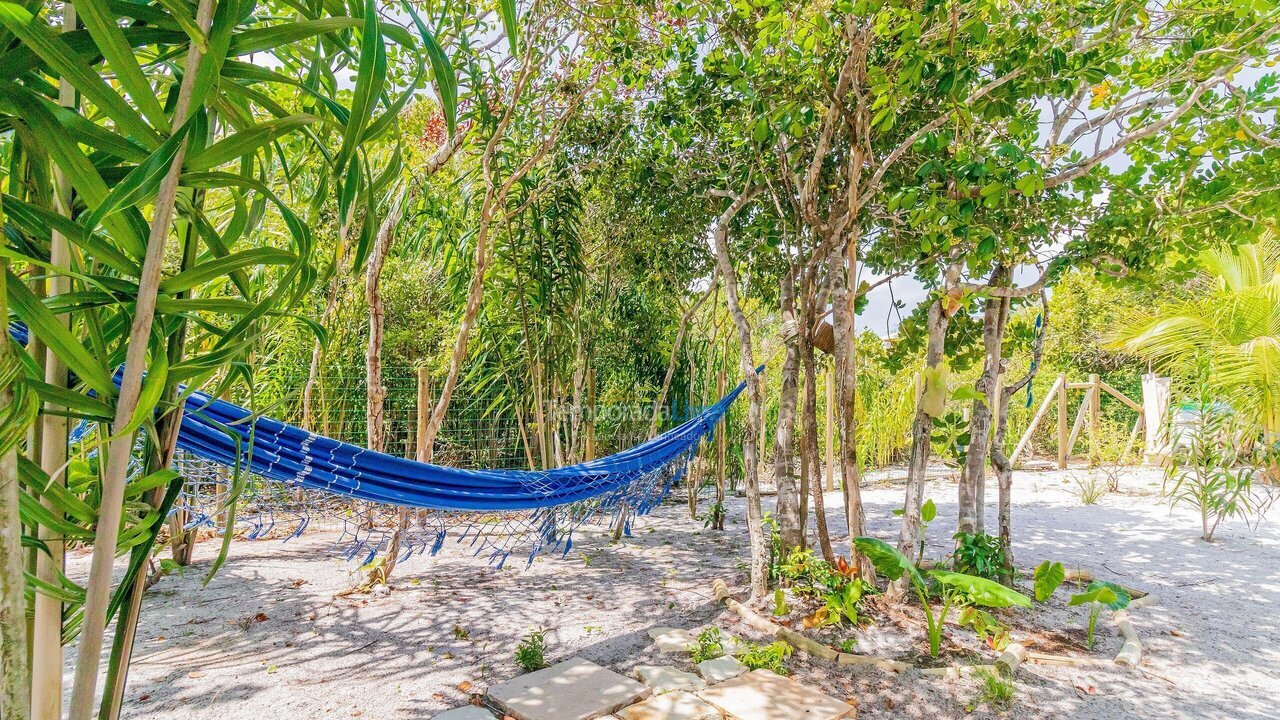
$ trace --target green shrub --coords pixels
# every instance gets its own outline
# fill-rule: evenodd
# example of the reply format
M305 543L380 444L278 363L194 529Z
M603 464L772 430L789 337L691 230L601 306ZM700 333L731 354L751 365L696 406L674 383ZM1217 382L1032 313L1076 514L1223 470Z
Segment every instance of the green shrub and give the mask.
M721 637L718 628L709 627L698 635L696 644L691 653L691 659L695 664L703 661L721 657L724 653Z
M793 654L793 649L788 643L777 641L767 645L748 643L743 651L739 656L739 660L751 670L766 669L780 675L788 675L784 662Z
M957 542L957 546L952 556L953 571L993 580L998 579L1004 573L1005 556L998 538L984 533L971 534L960 532L953 536Z
M543 630L536 630L531 632L521 640L516 649L515 658L516 663L527 672L532 672L548 667L545 658L545 635Z

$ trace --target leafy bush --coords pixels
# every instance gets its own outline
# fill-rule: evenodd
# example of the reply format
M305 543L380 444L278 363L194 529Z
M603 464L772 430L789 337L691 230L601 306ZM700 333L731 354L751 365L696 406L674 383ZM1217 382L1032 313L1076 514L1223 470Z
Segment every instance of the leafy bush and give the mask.
M719 630L715 627L709 627L698 635L696 644L691 653L692 662L696 663L720 657L724 654L723 646Z
M1031 600L1022 594L988 579L960 573L932 570L927 574L940 588L942 607L936 615L929 601L929 592L923 572L895 547L876 538L860 537L853 541L855 547L874 564L877 571L891 581L896 581L907 575L921 603L927 626L930 654L935 658L939 656L942 633L947 616L952 608L964 605L988 607L1031 606Z
M548 667L545 658L545 635L543 630L536 630L531 632L521 640L516 649L515 658L516 663L527 672L532 672Z
M784 664L794 651L791 645L781 641L777 641L767 645L748 643L740 654L739 659L744 665L753 670L760 669L766 669L780 675L787 675L788 672Z
M1201 517L1203 539L1210 542L1221 522L1232 517L1243 518L1252 529L1261 521L1275 498L1271 492L1254 487L1254 479L1277 461L1270 449L1260 445L1243 451L1245 430L1232 411L1219 403L1205 400L1200 403L1196 420L1190 428L1175 440L1175 449L1165 470L1164 491L1174 505L1185 504L1195 508Z
M1004 571L1005 556L998 538L984 533L971 534L960 532L952 536L958 543L952 555L952 566L955 571L996 581Z

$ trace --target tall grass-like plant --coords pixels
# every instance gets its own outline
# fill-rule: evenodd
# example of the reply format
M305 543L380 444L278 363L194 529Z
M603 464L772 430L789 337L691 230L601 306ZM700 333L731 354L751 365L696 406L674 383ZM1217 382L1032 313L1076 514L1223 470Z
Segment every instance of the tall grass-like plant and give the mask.
M426 57L407 31L383 23L373 1L343 6L309 7L242 0L201 0L196 4L79 0L73 4L0 3L0 114L8 176L0 198L5 232L7 317L26 324L31 341L19 351L20 383L42 403L43 418L70 416L95 428L78 452L97 451L97 461L68 483L65 440L25 448L19 472L24 540L42 559L26 586L37 629L33 654L55 670L36 674L34 718L61 718L61 643L79 637L68 718L86 720L93 715L107 623L117 619L100 716L117 718L141 595L139 576L183 482L169 467L185 387L218 389L250 377L253 344L268 324L292 317L290 312L326 269L315 267L316 233L310 222L334 198L341 223L356 227L364 245L377 220L365 198L377 179L365 150L396 127L397 117L426 72ZM83 587L61 574L61 540L94 547L90 571ZM129 558L122 582L113 583L112 565L120 554ZM352 71L355 83L339 87L338 76ZM142 460L143 473L129 479L133 460Z

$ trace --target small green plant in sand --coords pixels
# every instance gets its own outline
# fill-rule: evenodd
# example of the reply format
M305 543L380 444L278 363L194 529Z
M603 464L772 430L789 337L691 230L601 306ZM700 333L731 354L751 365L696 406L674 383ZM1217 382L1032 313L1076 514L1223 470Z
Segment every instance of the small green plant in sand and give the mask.
M517 646L515 653L515 662L527 672L533 672L548 667L545 658L546 644L544 631L539 629L531 632L523 638Z
M960 532L952 536L957 544L952 556L952 567L954 571L997 581L1004 571L1005 555L998 538L984 533L971 534Z
M723 645L719 629L715 627L709 627L701 632L696 639L696 643L691 652L691 659L695 664L706 660L718 658L724 654Z
M1015 688L1012 682L987 669L982 669L977 672L975 676L980 682L980 687L976 696L966 707L966 712L971 713L981 705L986 704L992 709L998 711L1008 710L1011 706L1015 692Z
M791 612L786 602L785 591L781 588L776 588L774 594L774 604L773 615L776 617L785 617Z
M793 647L781 640L767 645L748 643L739 656L739 660L751 670L766 669L780 675L788 675L785 662L793 652Z
M1074 493L1083 505L1095 505L1109 490L1108 483L1091 472L1084 476L1074 475L1072 479L1076 486Z
M1035 569L1033 577L1035 599L1039 602L1046 602L1053 594L1065 579L1065 569L1061 563L1045 560Z
M1127 607L1131 598L1129 592L1119 585L1103 581L1094 581L1088 585L1085 592L1073 595L1068 602L1069 606L1089 605L1090 609L1087 631L1086 646L1091 649L1094 644L1096 621L1104 605L1114 611Z

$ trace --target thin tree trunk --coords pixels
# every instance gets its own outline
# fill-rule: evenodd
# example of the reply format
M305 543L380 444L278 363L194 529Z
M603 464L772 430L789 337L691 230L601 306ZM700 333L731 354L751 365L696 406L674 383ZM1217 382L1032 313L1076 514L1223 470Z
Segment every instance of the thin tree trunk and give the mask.
M99 514L97 520L68 720L91 720L111 588L111 574L123 511L124 491L134 434L125 432L138 405L150 336L154 318L159 282L187 145L185 139L177 150L157 193L146 251L142 268L112 429L114 439L107 446L106 472L103 477ZM187 55L180 88L171 121L172 128L181 127L188 118L190 100L203 54L198 45L192 44ZM200 0L196 18L198 27L208 32L215 4L214 0Z
M910 557L918 553L922 530L920 511L922 505L927 467L931 453L932 415L927 411L925 398L931 391L945 393L947 388L931 388L925 386L918 401L912 429L912 442L898 548L904 554ZM959 277L960 267L954 264L948 268L943 296L930 303L926 328L928 341L924 368L928 371L936 371L942 362L946 332L950 316L955 312L954 301L951 292ZM897 583L897 589L902 590L902 583Z
M31 640L31 720L60 720L62 715L62 679L64 655L61 641L64 604L59 599L38 591L35 595ZM51 404L46 406L41 421L40 466L53 483L65 488L66 478L62 471L68 455L68 419L55 413ZM61 534L42 525L37 532L47 551L36 551L35 577L44 582L56 585L65 562L65 544ZM73 192L71 183L60 168L54 167L55 194L55 211L64 217L72 217ZM45 350L44 381L54 387L66 388L69 380L67 366L52 350ZM55 230L52 234L50 263L57 268L70 268L70 250L67 238ZM56 296L71 291L70 277L53 273L49 279L46 294ZM76 104L76 90L66 79L59 83L59 104L72 109ZM61 33L67 33L76 29L76 9L72 3L64 3ZM51 500L42 497L41 502L45 509L57 515L60 511ZM70 314L60 315L59 321L69 328Z
M1005 303L1003 298L991 297L985 301L983 326L984 361L983 370L975 384L975 390L984 397L973 401L969 424L970 441L964 470L958 488L958 531L971 534L981 531L983 508L979 506L980 486L985 482L987 455L991 433L992 405L996 400L994 391L999 381L1003 333L1002 317ZM1008 277L1008 267L997 262L988 283L993 287L1003 284Z
M19 508L18 444L20 439L15 432L11 437L7 432L0 439L0 718L22 720L30 717L31 686L28 671L28 633L24 592L25 559L21 541L22 531ZM0 413L6 413L5 420L17 419L6 414L17 411L12 384L17 381L21 371L6 339L0 346ZM7 261L0 257L0 317L8 317L6 278Z
M661 418L661 410L665 402L675 372L678 355L690 321L708 298L715 293L718 285L719 278L718 272L713 274L710 286L683 314L679 322L678 329L668 360L667 368L661 388L654 401L648 435L649 440L657 435Z
M991 446L991 461L997 472L998 486L998 536L1004 559L1004 570L1007 577L1012 577L1014 566L1011 534L1012 480L1013 464L1004 451L1008 426L1008 409L1012 397L1034 381L1041 362L1050 316L1047 297L1041 292L1041 321L1039 332L1033 344L1032 355L1028 370L1017 382L1005 386L1000 394L997 405L996 424ZM1001 332L1006 326L1011 301L1005 297L1001 312Z
M817 368L812 336L816 304L812 286L804 294L800 351L804 372L804 399L802 413L802 457L807 471L801 482L807 482L812 501L816 534L823 558L829 562L834 562L834 554L827 525L819 451L817 424Z
M743 451L744 480L747 498L747 519L750 550L750 566L751 594L753 598L763 597L768 589L768 551L764 534L759 479L757 438L761 422L762 404L759 378L756 372L751 327L739 302L737 277L729 251L727 239L729 224L755 193L749 188L734 197L730 205L718 218L713 230L714 245L718 264L725 283L727 306L738 330L741 371L744 377L749 401L748 420L742 441Z
M365 292L368 311L369 333L366 349L366 380L367 394L366 425L367 447L378 452L384 452L386 444L385 409L386 390L382 369L382 352L385 323L385 313L380 286L383 269L393 243L396 229L402 216L408 189L407 184L400 188L380 226L366 266ZM396 565L403 536L409 526L410 514L409 508L401 507L396 510L396 525L389 541L383 567L384 579L388 579Z
M794 431L798 391L797 380L800 362L798 342L799 329L795 327L795 289L791 269L783 273L781 292L781 308L784 319L785 356L780 379L775 453L773 460L774 481L777 492L777 519L784 552L803 546L803 536L801 524L801 503L794 471ZM795 332L789 336L785 326L789 318Z
M847 243L839 244L833 252L829 270L830 297L833 308L834 370L836 379L838 408L837 415L840 443L839 457L847 523L850 541L850 556L858 566L863 577L874 578L874 567L852 547L852 540L865 534L865 521L860 489L860 471L857 453L856 337L852 297L852 275L857 260L848 256L849 250L856 249L856 236L851 236Z

